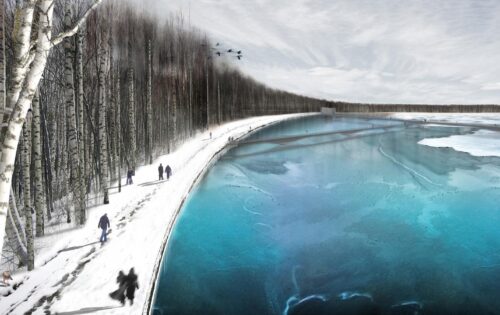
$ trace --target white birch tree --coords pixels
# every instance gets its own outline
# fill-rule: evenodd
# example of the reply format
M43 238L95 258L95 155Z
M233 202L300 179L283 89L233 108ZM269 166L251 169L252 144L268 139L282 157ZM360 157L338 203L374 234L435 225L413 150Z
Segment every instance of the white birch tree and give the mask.
M6 132L2 141L2 150L0 160L0 253L3 247L7 210L8 210L11 181L14 170L14 163L22 129L27 113L39 84L46 65L48 56L52 47L60 43L64 38L74 35L88 15L102 0L94 0L93 4L74 27L54 37L52 36L53 14L55 0L26 0L21 3L19 2L16 11L14 24L20 26L14 28L14 54L12 62L12 69L10 86L7 96L7 106L13 109L9 119ZM35 7L39 15L37 28L32 27Z
M129 152L127 156L129 157L129 168L135 171L136 165L136 132L135 109L135 101L134 78L134 71L133 66L130 66L128 73L128 80L129 104L128 108L129 130Z
M22 163L23 185L23 198L24 202L25 224L25 229L27 237L27 267L29 271L34 269L34 244L33 221L33 212L31 204L30 173L31 160L30 158L31 130L30 121L27 121L24 125L23 131L22 152Z
M147 134L146 132L147 138L146 163L153 164L153 130L152 107L152 55L151 40L148 40L147 45L147 80L146 103L146 112L147 118L146 122Z
M39 237L44 235L44 202L42 174L42 161L41 132L40 107L38 91L33 99L32 110L33 114L32 129L32 147L34 170L34 185L35 189L34 194L34 205L36 216L36 236Z
M99 94L99 124L98 128L99 142L99 151L100 187L104 194L104 204L108 204L109 200L108 187L109 189L108 168L108 152L107 145L106 122L106 64L106 55L105 42L101 35L99 54L99 60L100 62L98 82Z

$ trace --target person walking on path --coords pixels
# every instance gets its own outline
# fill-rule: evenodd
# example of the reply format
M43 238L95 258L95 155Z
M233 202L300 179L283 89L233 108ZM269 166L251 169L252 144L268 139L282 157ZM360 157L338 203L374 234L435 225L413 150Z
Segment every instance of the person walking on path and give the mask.
M110 293L109 296L113 299L118 300L123 305L125 305L125 292L127 288L126 283L126 276L123 271L119 271L116 281L119 285L118 289Z
M135 290L140 288L139 287L138 282L138 277L136 273L135 275L134 268L131 268L128 274L125 278L126 288L127 286L126 292L126 296L130 301L130 305L133 305L133 302L135 294Z
M159 180L163 180L164 179L163 176L164 169L162 164L160 162L160 166L158 168Z
M132 176L134 176L134 171L131 169L129 169L127 173L127 176L126 185L130 185L133 184Z
M110 222L108 218L106 212L100 219L98 224L98 228L101 228L102 231L100 239L101 244L107 241L107 230L110 226Z
M165 171L167 178L168 181L172 173L172 170L170 166L168 164L165 168Z

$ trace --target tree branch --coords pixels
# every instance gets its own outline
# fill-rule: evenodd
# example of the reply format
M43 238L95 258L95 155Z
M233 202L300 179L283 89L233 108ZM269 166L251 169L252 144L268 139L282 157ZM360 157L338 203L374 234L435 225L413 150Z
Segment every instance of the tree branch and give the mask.
M85 22L88 16L102 1L103 0L93 0L94 2L91 6L85 13L82 17L76 24L74 27L59 34L51 39L51 43L52 47L57 45L61 43L65 38L75 35L79 29Z

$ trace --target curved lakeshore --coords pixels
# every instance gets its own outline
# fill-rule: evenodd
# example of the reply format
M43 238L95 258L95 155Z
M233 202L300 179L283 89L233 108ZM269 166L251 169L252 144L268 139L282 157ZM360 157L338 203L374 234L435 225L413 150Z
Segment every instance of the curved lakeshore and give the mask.
M423 139L444 139L456 135L467 137L476 131L475 127L408 123L404 121L345 117L332 118L312 117L267 128L228 152L214 164L189 196L171 233L161 267L153 306L155 315L222 314L254 315L355 314L399 315L417 312L422 315L453 314L465 309L465 314L494 314L500 306L490 288L498 287L495 270L499 258L493 254L498 245L499 233L494 222L500 219L497 207L500 196L500 158L492 156L477 157L449 148L436 148L420 144Z
M324 247L314 253L325 251L331 255L311 261L289 261L284 269L265 279L277 279L266 285L266 293L273 298L269 302L275 311L260 314L292 314L307 303L327 304L323 307L338 307L339 302L368 297L385 305L405 305L407 298L428 306L416 293L392 300L369 286L362 286L336 281L333 287L328 280L333 272L337 278L357 280L346 248L352 245L364 247L358 254L371 253L387 241L391 248L398 239L384 236L385 224L396 224L392 232L410 239L415 246L406 264L417 258L415 267L426 271L418 274L434 274L436 270L455 270L448 278L456 282L465 266L485 283L498 264L496 258L487 256L488 248L478 247L476 252L485 252L479 257L456 251L453 244L467 243L468 247L480 246L471 230L466 232L472 240L463 240L460 235L452 232L450 240L441 240L442 252L455 260L454 266L445 266L422 255L421 249L431 250L436 235L447 235L446 224L428 202L429 196L441 202L443 209L452 200L462 195L470 200L477 198L473 191L481 189L485 195L474 206L487 217L491 203L500 200L497 193L500 162L496 157L474 157L449 149L432 148L417 143L420 138L441 138L453 134L471 135L474 128L411 124L396 121L343 118L330 120L313 117L284 124L277 123L317 114L295 114L252 118L225 124L212 130L212 140L208 133L200 134L170 154L157 158L152 165L138 168L134 186L122 186L122 193L111 193L111 204L92 208L89 212L89 224L80 229L74 229L45 237L46 248L37 259L35 272L14 274L17 288L8 296L0 297L0 309L7 314L48 311L57 314L75 314L92 311L103 311L107 314L151 314L163 263L170 245L175 242L176 227L184 220L185 213L197 189L223 165L248 158L243 176L251 175L249 181L238 182L238 175L221 187L230 188L233 196L241 193L247 196L236 216L246 215L259 220L252 222L252 233L269 235L285 243L286 251L271 251L271 255L310 249L301 245L304 240L313 245L332 231L332 227L338 228L336 245ZM126 270L135 266L140 285L134 304L123 308L115 301L110 300L107 293L116 289L115 278L119 270ZM299 226L291 230L279 223L308 214L300 209L310 209L325 222L316 227ZM112 224L111 240L103 246L94 245L97 237L95 224L103 212L107 212ZM213 230L214 221L230 231L234 225L213 208L207 206L213 222L192 221L194 225ZM316 173L310 164L297 161L304 153L309 158L317 156L323 178L318 183L316 178L306 175ZM158 163L169 164L173 167L173 176L170 181L157 182ZM383 268L389 266L403 275L409 272L383 255L373 266ZM277 203L283 183L293 184L291 198L282 204ZM380 202L379 215L373 215L369 236L366 223L356 221L371 213L373 205ZM403 209L410 199L414 207L428 206L411 210L406 217L398 217L391 204ZM487 231L480 237L495 235L485 221L475 216L467 219ZM196 257L194 266L184 265L188 273L202 267L208 271L216 269ZM246 241L234 245L248 253L235 259L247 259L256 243ZM340 231L348 226L359 234L367 234L364 241L349 238ZM330 262L334 248L345 250L342 264ZM323 120L329 124L328 128L314 129L302 122ZM452 203L466 216L468 203L457 199ZM364 159L374 162L373 174L362 172ZM421 164L413 158L424 152L433 158ZM245 144L232 151L229 136ZM256 254L268 267L275 263L266 260L268 252ZM235 279L235 275L218 270L214 276ZM307 277L324 281L323 287L312 286ZM265 212L254 205L263 195L265 200ZM270 163L250 163L255 155ZM238 230L238 238L246 239L248 230ZM330 197L338 201L339 207L330 207ZM406 139L400 149L397 144L399 135ZM178 293L187 296L185 287L178 286ZM330 220L332 209L341 220ZM334 156L322 157L320 153L330 152ZM453 222L461 228L461 221L456 217ZM270 174L272 181L260 182ZM442 213L449 215L454 213L449 209ZM347 130L342 135L333 130ZM285 182L275 180L285 175ZM258 276L255 283L265 283ZM173 287L179 282L171 278ZM317 195L323 190L328 196ZM268 143L260 139L275 139ZM310 263L319 265L308 269ZM303 195L300 202L294 197ZM383 127L387 123L396 128ZM347 216L346 210L354 210ZM235 298L232 303L242 302Z
M167 250L170 237L173 228L189 195L210 169L231 147L231 141L228 140L225 144L212 154L203 168L198 171L195 177L194 177L186 195L184 195L180 201L174 214L172 215L165 232L161 248L156 259L152 275L152 280L148 289L147 300L144 305L143 314L151 314L153 300L155 296L157 289L159 269L164 258L165 251ZM318 114L293 114L277 116L280 118L261 124L250 123L243 126L242 128L251 127L240 135L237 131L226 136L233 138L232 141L241 141L258 131L278 123L293 119L297 119Z
M80 228L74 228L48 235L40 239L43 246L35 261L36 269L30 273L22 272L14 274L14 289L5 296L0 297L0 308L4 314L19 314L43 311L59 314L95 311L104 311L108 314L136 314L147 313L154 286L156 273L164 246L179 209L198 179L202 178L209 165L227 148L228 138L242 138L264 127L289 119L299 118L310 114L289 114L283 115L255 117L227 123L211 129L212 140L207 132L197 135L170 154L158 157L152 165L137 168L133 186L122 186L121 194L115 190L110 193L110 204L93 207L88 212L88 223ZM116 289L115 281L118 270L128 270L131 266L135 268L139 276L140 289L136 293L134 304L123 309L117 301L110 300L107 294ZM107 213L112 225L108 241L103 247L95 243L98 238L96 226L102 213ZM170 181L157 182L157 168L159 163L170 164L173 170L173 175Z

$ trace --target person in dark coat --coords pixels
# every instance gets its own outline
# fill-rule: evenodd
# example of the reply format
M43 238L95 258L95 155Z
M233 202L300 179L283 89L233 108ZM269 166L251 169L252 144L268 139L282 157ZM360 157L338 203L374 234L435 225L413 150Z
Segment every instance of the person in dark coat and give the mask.
M131 169L129 169L127 173L127 177L126 184L128 185L133 184L132 176L134 175L134 171Z
M130 305L132 305L134 300L135 292L136 289L139 289L138 281L137 280L138 278L134 271L134 268L131 268L128 274L125 278L126 288L127 286L126 292L126 296L130 301Z
M164 169L161 163L160 162L160 166L158 168L159 180L163 180L164 179L163 176Z
M118 289L110 293L109 296L113 299L118 300L123 306L125 303L125 292L127 288L126 283L126 276L123 271L120 271L117 277L116 281L119 285Z
M165 168L165 171L167 178L168 181L172 173L172 170L170 166L168 164Z
M98 228L101 228L102 231L100 239L100 242L103 243L107 241L107 230L110 226L110 222L107 216L107 214L104 214L100 219L98 224Z

